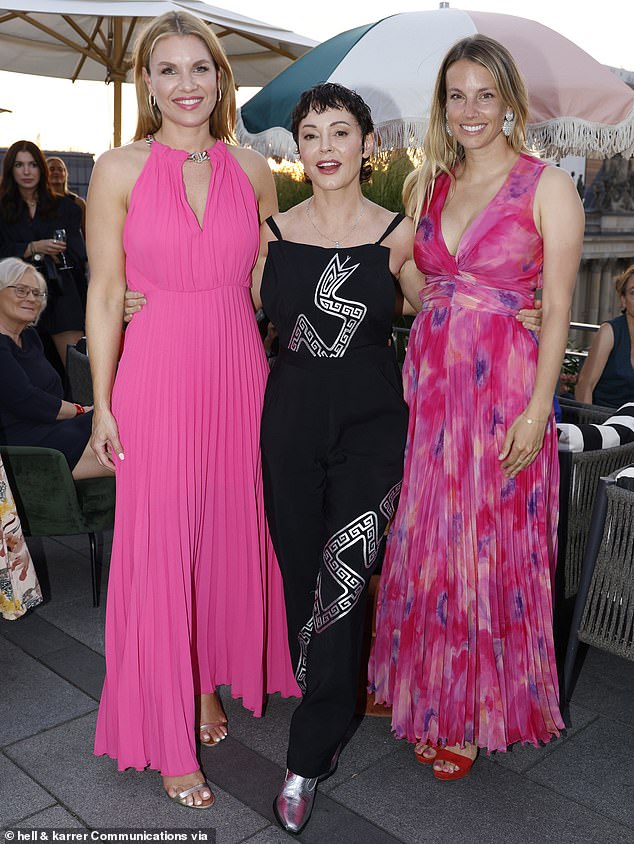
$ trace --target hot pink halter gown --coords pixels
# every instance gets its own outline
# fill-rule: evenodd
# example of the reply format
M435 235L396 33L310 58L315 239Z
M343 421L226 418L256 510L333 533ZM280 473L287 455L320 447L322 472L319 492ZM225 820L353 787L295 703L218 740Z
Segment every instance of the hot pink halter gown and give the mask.
M555 424L551 416L542 449L534 463L511 480L504 478L497 458L508 426L527 405L536 376L537 339L514 318L520 307L531 307L535 289L540 286L544 245L533 221L533 199L544 164L528 156L519 157L501 190L465 232L455 257L447 251L439 220L451 182L444 174L437 179L431 206L422 219L416 235L415 261L427 280L421 295L422 309L414 324L404 367L404 383L410 416L403 488L384 563L377 610L377 632L369 674L377 700L393 705L392 727L397 737L453 745L469 742L491 750L505 750L511 743L547 741L564 726L558 708L558 686L552 635L551 577L555 562L559 479Z
M259 427L267 366L250 299L250 273L259 249L257 203L247 176L220 140L209 151L212 171L202 230L188 202L181 172L186 153L154 142L147 162L132 192L123 235L129 288L145 292L148 304L130 323L113 393L113 408L126 458L117 465L117 504L106 617L106 676L97 723L95 752L117 758L119 769L152 767L166 776L179 776L199 769L195 748L194 694L213 691L218 684L229 684L246 706L260 716L265 692L299 694L290 664L281 580L265 522L261 482Z

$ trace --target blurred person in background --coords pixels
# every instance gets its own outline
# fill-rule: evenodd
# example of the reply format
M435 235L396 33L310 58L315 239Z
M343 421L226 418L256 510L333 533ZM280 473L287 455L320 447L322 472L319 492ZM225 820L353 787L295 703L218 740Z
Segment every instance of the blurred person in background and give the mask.
M81 292L86 286L85 275L86 253L81 229L81 210L69 197L56 195L51 188L47 164L40 149L33 142L22 140L13 144L4 156L0 186L0 258L14 256L30 262L45 278L48 288L48 305L38 328L41 334L51 338L62 368L66 357L66 345L75 344L84 334L84 309ZM47 349L48 356L57 362L52 353Z
M0 442L7 445L36 446L56 449L64 454L75 479L110 475L109 471L99 464L88 443L92 422L92 408L63 400L62 382L57 372L44 355L41 340L34 327L47 305L47 287L43 276L29 264L17 258L8 258L0 261Z
M55 156L47 158L47 163L49 170L49 177L52 190L57 195L62 196L66 196L73 200L80 209L82 214L81 232L85 238L85 227L86 205L85 200L78 195L70 190L68 184L68 171L65 163L62 158Z
M615 287L621 303L621 315L601 325L594 337L587 357L579 374L575 394L575 400L591 404L616 408L634 399L634 265L632 265L615 279Z

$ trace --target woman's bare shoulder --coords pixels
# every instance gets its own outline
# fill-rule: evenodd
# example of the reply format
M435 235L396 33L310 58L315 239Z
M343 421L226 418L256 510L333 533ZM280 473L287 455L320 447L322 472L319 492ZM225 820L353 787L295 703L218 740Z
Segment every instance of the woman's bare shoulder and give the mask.
M124 146L111 149L103 153L96 161L94 172L104 178L113 179L117 185L130 181L134 183L138 177L149 156L149 145L143 140L133 142Z

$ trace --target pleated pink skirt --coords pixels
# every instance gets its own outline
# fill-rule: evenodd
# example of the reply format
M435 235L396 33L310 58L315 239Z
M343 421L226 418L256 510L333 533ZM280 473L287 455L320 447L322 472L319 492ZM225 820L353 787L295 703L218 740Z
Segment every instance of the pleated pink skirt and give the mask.
M152 767L166 776L180 776L198 769L195 746L194 697L227 683L248 709L260 716L265 693L299 694L290 665L281 579L266 526L263 504L259 444L259 425L267 367L247 287L228 286L192 293L153 290L151 303L130 323L113 393L113 407L126 459L117 465L117 505L106 618L106 676L97 723L95 752L117 758L119 769Z

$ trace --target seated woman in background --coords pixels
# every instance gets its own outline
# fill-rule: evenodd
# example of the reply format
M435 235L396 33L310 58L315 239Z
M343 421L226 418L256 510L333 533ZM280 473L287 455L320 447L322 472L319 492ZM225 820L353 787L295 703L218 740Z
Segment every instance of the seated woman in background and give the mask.
M81 230L81 211L70 197L58 196L51 189L47 164L40 149L33 142L22 140L13 144L4 155L0 188L0 258L14 256L31 262L44 277L48 286L48 307L39 327L39 334L51 338L60 360L64 365L67 344L74 344L84 335L84 311L86 250ZM51 348L51 361L57 360Z
M30 445L57 449L65 455L75 479L108 475L109 471L100 465L88 444L92 425L92 409L63 400L62 382L58 374L45 357L41 341L34 327L46 305L47 297L46 283L42 275L26 262L16 258L8 258L0 262L0 443L11 445Z
M580 372L574 398L578 401L608 407L619 407L629 401L634 400L634 263L615 279L616 292L620 297L622 308L621 316L602 324L594 338L587 358Z
M70 190L68 186L68 171L65 163L61 157L54 156L47 159L50 183L52 190L57 196L65 196L69 198L78 206L81 211L82 217L81 228L82 234L85 239L85 228L86 206L85 200L75 193Z

